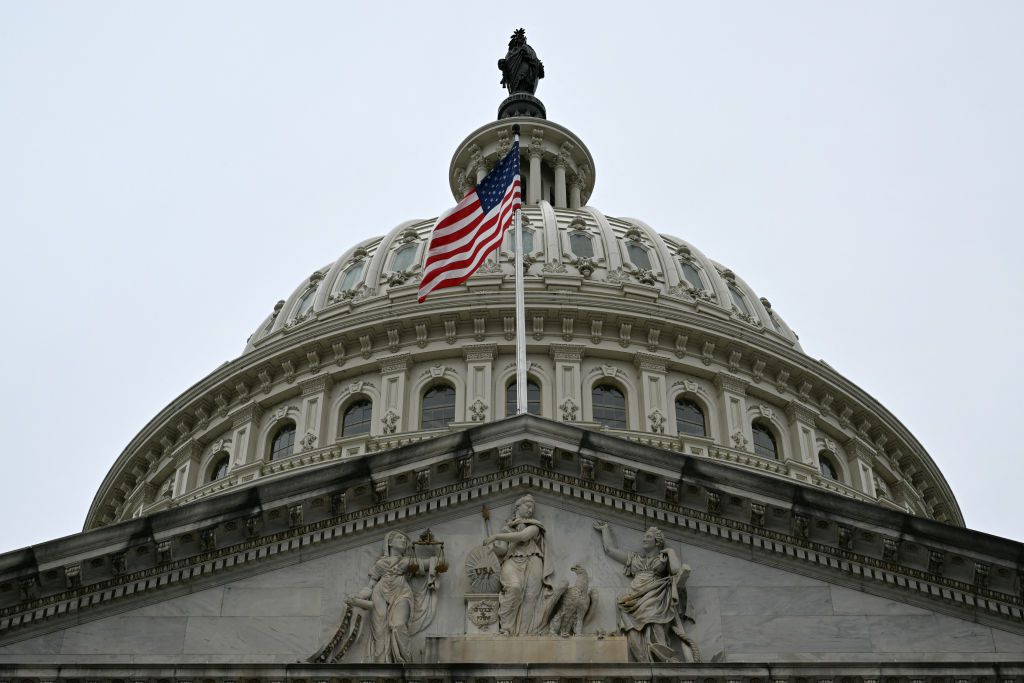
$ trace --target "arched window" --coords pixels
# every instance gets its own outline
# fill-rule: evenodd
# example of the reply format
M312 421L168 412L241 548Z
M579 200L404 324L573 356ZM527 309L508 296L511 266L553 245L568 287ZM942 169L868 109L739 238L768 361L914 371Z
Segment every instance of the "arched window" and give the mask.
M768 427L759 422L753 422L752 426L754 449L755 454L761 457L772 459L777 459L778 455L778 451L774 435Z
M534 415L541 415L541 394L539 385L533 379L528 377L527 380L527 413ZM506 416L512 416L516 415L517 401L517 388L514 376L506 388Z
M395 253L392 264L391 270L397 272L406 270L412 265L414 256L417 250L417 244L408 244L399 248Z
M222 452L212 458L212 464L209 470L208 482L213 482L223 478L227 475L230 463L230 457L226 452Z
M695 289L704 289L704 284L699 271L695 266L687 261L681 261L682 272L687 282Z
M638 244L631 243L627 245L627 251L630 261L635 265L646 270L654 270L647 250Z
M350 404L345 410L342 417L341 426L341 436L352 436L370 433L372 408L372 402L367 399L360 399Z
M528 254L534 252L534 232L530 229L524 229L522 237L523 243L523 250L524 254ZM508 229L509 241L509 251L514 253L515 247L515 229Z
M822 477L828 479L835 481L841 481L838 469L834 464L829 457L819 454L819 467Z
M706 428L705 417L703 411L694 401L683 398L678 398L675 402L675 409L677 428L678 434L685 434L702 437L706 436Z
M580 258L594 258L594 253L593 243L590 236L582 232L574 232L569 235L570 248L573 254Z
M294 316L295 317L303 315L311 309L314 302L316 287L310 287L302 294L296 306Z
M296 431L295 423L288 423L279 428L272 439L271 446L270 459L274 460L287 457L293 454Z
M364 262L359 262L347 269L342 277L338 286L337 291L345 291L353 289L360 280L364 266Z
M627 428L627 421L625 397L622 391L610 384L602 384L592 388L592 399L593 419L597 422L612 428L623 429Z
M739 311L741 313L747 316L752 316L751 311L742 294L735 285L730 283L728 286L734 305Z
M445 384L439 384L429 389L423 394L421 417L421 429L428 429L443 428L455 420L455 405L456 397L454 388Z

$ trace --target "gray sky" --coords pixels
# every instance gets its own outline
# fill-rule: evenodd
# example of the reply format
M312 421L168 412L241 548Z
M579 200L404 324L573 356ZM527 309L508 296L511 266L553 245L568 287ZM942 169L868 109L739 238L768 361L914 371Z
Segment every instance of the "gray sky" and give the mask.
M0 409L4 438L0 487L0 552L79 531L93 494L121 449L162 407L225 360L232 359L275 302L358 240L383 233L405 219L433 217L452 203L446 175L451 154L466 134L494 118L503 95L496 66L512 30L522 24L548 71L538 91L553 119L584 139L596 159L595 206L610 215L641 218L663 233L681 236L738 273L796 329L809 356L823 359L886 405L923 443L948 479L971 528L1021 540L1024 528L1017 497L1024 471L1018 397L1024 371L1013 355L1021 330L1024 191L1024 3L900 2L514 3L515 11L491 11L469 4L300 2L0 2L0 219L5 255L0 284L9 304L0 336Z

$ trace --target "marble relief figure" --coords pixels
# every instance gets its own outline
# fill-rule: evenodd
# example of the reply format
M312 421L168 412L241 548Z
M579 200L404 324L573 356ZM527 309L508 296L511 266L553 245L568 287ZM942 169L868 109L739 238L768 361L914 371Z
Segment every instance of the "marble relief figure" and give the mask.
M341 625L334 637L310 662L339 662L361 633L365 621L367 628L366 661L376 663L408 663L414 661L411 638L428 627L435 615L437 600L437 575L447 569L443 553L443 543L436 541L428 529L415 545L405 533L394 529L385 535L381 555L370 568L368 586L346 598L346 608ZM431 556L419 559L413 551L414 545L426 549ZM427 577L418 589L410 581L415 577Z
M670 633L680 641L684 662L700 661L699 649L686 633L683 624L686 605L685 584L691 571L689 565L683 564L674 550L666 546L662 531L652 526L642 535L640 552L626 552L614 546L610 528L606 522L600 521L593 526L601 535L602 545L606 554L623 565L626 576L632 579L627 592L617 598L618 629L626 635L631 658L641 662L680 662L669 640Z
M502 635L517 636L542 634L546 626L543 606L552 589L551 578L553 573L545 549L545 528L535 517L535 500L529 493L519 498L514 504L512 518L506 521L501 532L488 536L484 541L485 546L490 545L496 556L501 560L499 606L499 630Z

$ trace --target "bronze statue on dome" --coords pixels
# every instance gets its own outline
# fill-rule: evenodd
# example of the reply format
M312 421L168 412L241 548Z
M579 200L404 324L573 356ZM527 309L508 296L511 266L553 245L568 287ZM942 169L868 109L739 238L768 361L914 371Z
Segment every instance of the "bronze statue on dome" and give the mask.
M508 90L509 94L522 93L535 94L539 79L544 78L544 67L532 47L528 46L524 28L518 28L511 37L505 58L498 60L498 67L504 75L500 84Z

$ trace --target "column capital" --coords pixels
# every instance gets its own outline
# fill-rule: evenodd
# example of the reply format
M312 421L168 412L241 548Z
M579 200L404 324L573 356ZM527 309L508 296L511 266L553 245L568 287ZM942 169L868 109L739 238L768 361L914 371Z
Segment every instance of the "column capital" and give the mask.
M796 401L790 401L785 408L787 416L792 420L803 422L813 426L817 417L817 413L812 409L803 404Z
M717 388L722 391L727 391L743 395L745 395L748 387L750 383L733 375L723 372L719 372L715 377L714 381Z
M388 357L381 360L378 365L379 371L383 374L389 374L403 372L407 372L412 366L411 354L406 353Z
M176 461L183 458L197 461L200 459L203 449L202 445L198 442L191 438L186 440L171 453L172 460Z
M566 344L551 344L549 348L549 354L555 361L570 362L581 362L584 356L586 347L582 345Z
M496 345L492 344L476 344L474 345L468 345L463 347L463 353L465 361L493 361L496 350Z
M233 427L237 427L248 422L254 422L262 416L263 412L263 408L257 401L251 401L233 412L230 416Z
M300 388L302 396L318 393L329 390L333 384L332 378L327 374L322 374L298 383Z
M638 370L665 374L667 371L667 360L659 355L639 352L634 354L633 359L634 364Z

